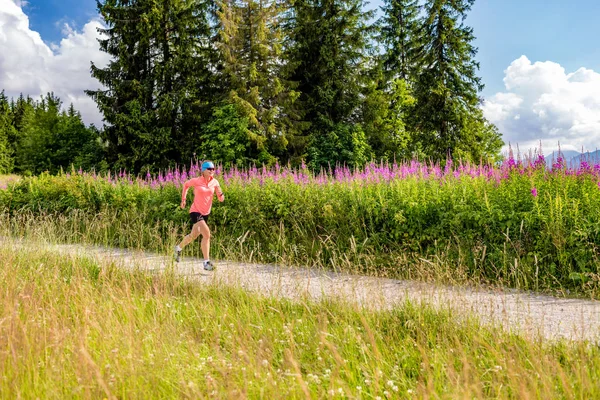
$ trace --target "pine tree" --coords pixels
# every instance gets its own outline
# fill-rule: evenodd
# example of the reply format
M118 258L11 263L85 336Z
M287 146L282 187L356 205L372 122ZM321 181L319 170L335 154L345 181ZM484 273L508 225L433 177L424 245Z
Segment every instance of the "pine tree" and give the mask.
M291 69L290 80L298 83L298 89L305 119L310 125L310 135L306 152L311 166L317 168L337 163L346 163L352 165L360 165L371 155L364 133L357 117L362 100L361 94L369 44L371 31L366 21L373 16L372 12L363 12L363 0L295 0L287 24L290 41L287 56Z
M413 136L406 122L412 118L414 98L412 94L413 87L418 71L420 29L419 18L420 7L418 0L385 0L381 10L384 15L377 21L378 37L382 52L370 72L370 83L365 94L365 100L362 110L363 125L370 145L377 159L393 160L411 158L413 154Z
M19 138L15 155L16 161L16 165L18 172L26 174L37 174L46 171L55 172L52 156L55 150L52 145L53 139L56 134L60 116L61 100L52 93L49 93L35 102L30 99L25 101L21 98L17 103L18 107L18 132Z
M384 0L384 4L381 8L383 14L378 23L380 42L383 46L382 65L388 89L396 79L401 79L410 84L414 83L419 53L419 16L420 8L418 0Z
M282 57L282 45L283 37L281 26L282 6L275 0L243 0L238 2L232 1L219 2L220 38L218 45L223 58L224 74L228 87L228 102L235 105L239 116L248 120L248 149L247 160L267 164L273 163L278 155L284 157L289 141L299 133L298 117L294 109L294 103L299 95L292 89L293 84L283 79L282 71L285 66Z
M177 162L187 162L192 155L200 125L209 114L214 98L214 75L216 52L211 43L213 32L209 23L210 3L206 1L190 0L107 0L103 3L97 2L98 9L107 24L107 28L99 30L106 36L99 40L101 50L111 55L113 59L106 68L100 68L92 64L92 74L106 89L90 90L86 92L97 102L107 124L103 132L109 147L108 154L116 167L123 167L136 171L149 168L164 168Z
M16 136L16 133L12 122L12 111L8 99L3 90L0 93L0 174L6 174L12 172L14 164L14 151L9 141Z
M496 130L487 129L485 121L480 115L480 100L478 93L484 88L481 79L476 75L479 65L474 58L478 50L472 45L474 38L473 29L463 24L467 14L475 0L427 0L425 4L425 17L423 29L423 50L419 74L415 89L415 93L417 101L415 127L420 135L420 141L427 155L434 159L441 160L454 156L456 150L460 148L462 157L472 158L479 154L483 154L487 157L499 152L502 143ZM482 151L480 144L471 140L478 135L467 134L467 130L478 131L484 138L484 142L495 145Z
M0 92L0 137L8 128L9 136L15 138L12 144L9 148L9 152L14 155L14 171L23 175L38 174L45 171L53 173L69 169L73 163L87 170L101 166L104 155L98 132L94 127L86 127L79 113L71 103L67 110L62 110L62 101L51 92L37 101L21 96L15 101L8 102L4 95Z

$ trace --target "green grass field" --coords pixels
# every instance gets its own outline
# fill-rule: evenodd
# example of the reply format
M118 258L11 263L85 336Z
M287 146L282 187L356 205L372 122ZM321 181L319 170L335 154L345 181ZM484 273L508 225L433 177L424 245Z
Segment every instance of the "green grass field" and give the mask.
M409 304L387 312L371 312L341 303L290 302L259 297L237 289L189 284L169 273L158 275L125 272L111 265L100 265L84 258L62 258L40 250L19 250L3 244L0 249L0 399L24 398L147 399L185 398L252 399L346 398L361 399L424 398L573 398L588 399L600 397L600 350L588 343L556 343L536 342L479 325L475 320L457 323L451 314Z

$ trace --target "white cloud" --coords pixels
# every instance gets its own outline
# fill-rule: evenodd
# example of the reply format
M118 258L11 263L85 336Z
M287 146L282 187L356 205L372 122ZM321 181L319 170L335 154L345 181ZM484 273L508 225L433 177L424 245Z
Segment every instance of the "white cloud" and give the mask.
M503 134L505 142L514 145L518 144L521 149L537 148L541 141L544 152L552 151L558 147L558 142L563 150L595 150L600 147L600 73L584 68L568 74L559 64L550 61L533 63L525 56L521 56L506 69L504 80L506 91L498 93L486 100L483 106L484 114L491 122L495 123Z
M64 38L58 44L47 46L38 33L29 29L29 19L23 11L24 1L0 0L0 73L0 90L4 89L7 95L16 97L21 93L36 98L51 91L61 98L65 106L71 103L80 111L85 122L102 126L102 118L94 102L84 93L84 89L94 89L100 87L99 82L90 75L91 60L98 66L105 66L111 57L99 49L97 28L103 26L99 19L90 20L79 32L65 23L63 29Z

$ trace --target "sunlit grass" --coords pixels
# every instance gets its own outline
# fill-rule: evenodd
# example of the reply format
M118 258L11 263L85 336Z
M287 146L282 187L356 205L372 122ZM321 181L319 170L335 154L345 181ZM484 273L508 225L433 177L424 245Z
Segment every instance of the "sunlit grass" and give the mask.
M431 261L403 254L388 255L384 263L378 254L363 250L359 252L355 245L351 251L344 254L339 253L335 241L322 241L318 238L314 238L314 245L317 256L312 258L307 256L304 249L296 243L289 241L285 233L286 227L280 226L273 231L274 240L269 245L280 249L277 255L267 252L260 242L248 240L251 232L239 236L232 234L227 228L213 227L211 242L211 257L218 260L223 260L256 263L269 263L274 261L280 265L309 267L315 269L340 271L357 274L453 284L479 285L486 283L477 276L469 275L465 268L441 257ZM51 215L26 211L21 212L13 216L0 212L0 236L24 238L30 241L52 243L75 243L142 250L147 250L163 254L171 254L173 248L187 232L188 226L170 223L150 225L138 218L137 214L122 212L117 214L113 209L94 215L77 210L65 214ZM185 249L184 256L201 257L199 239ZM317 255L323 251L336 255L326 262ZM496 284L503 285L500 279Z
M311 251L315 254L309 255L303 245L289 240L286 231L289 227L279 226L272 230L272 240L267 244L249 239L253 232L238 235L227 228L214 224L211 240L211 259L255 263L276 263L280 265L308 267L323 270L334 270L339 272L453 285L462 285L490 287L511 287L513 282L506 280L505 270L500 269L487 277L467 267L467 260L461 261L447 255L443 247L435 255L425 258L417 253L392 253L383 255L354 243L346 253L340 253L337 241L314 237ZM54 243L76 243L150 251L162 254L172 254L173 248L187 232L189 226L168 221L150 224L140 218L136 212L109 210L96 214L92 214L79 210L74 210L64 214L49 214L24 210L11 216L7 213L0 212L0 236L24 238L31 241ZM599 298L597 280L583 285L576 291L567 289L557 280L541 280L529 281L527 289L560 296ZM201 257L200 246L198 240L184 250L184 256ZM517 262L510 271L518 278L523 266ZM277 253L272 252L271 248L278 248ZM330 255L325 259L322 252ZM299 231L303 227L294 227Z
M524 398L595 398L599 397L600 354L597 347L584 343L553 343L535 342L483 326L472 320L457 322L452 314L409 304L387 312L372 312L339 302L293 302L259 297L239 290L216 285L202 286L188 283L169 273L154 275L125 271L82 258L62 258L39 249L18 249L6 245L0 246L0 370L2 399L25 398L254 398L277 399L310 398Z
M18 181L20 178L20 176L11 174L9 175L4 175L0 174L0 188L4 187L9 183Z

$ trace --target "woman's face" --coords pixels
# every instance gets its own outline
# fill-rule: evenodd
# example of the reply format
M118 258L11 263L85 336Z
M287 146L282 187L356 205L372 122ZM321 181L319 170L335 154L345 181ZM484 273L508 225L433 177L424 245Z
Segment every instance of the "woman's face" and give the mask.
M206 168L202 173L205 178L212 177L213 177L215 172L214 169L215 168Z

